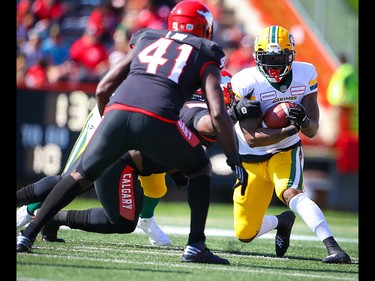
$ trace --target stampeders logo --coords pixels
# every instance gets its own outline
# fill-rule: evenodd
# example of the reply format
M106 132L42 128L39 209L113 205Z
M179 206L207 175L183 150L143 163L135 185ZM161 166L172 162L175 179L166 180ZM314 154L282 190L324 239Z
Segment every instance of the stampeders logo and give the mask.
M132 167L128 166L126 167L125 167L121 175L121 176L119 184L119 204L120 212L121 216L129 220L134 221L135 215L134 189L134 177L133 173L134 169Z

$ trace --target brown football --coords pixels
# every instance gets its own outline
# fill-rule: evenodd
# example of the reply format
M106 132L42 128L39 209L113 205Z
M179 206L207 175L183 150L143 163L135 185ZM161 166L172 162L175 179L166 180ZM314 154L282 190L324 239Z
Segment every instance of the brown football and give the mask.
M263 117L263 125L268 128L280 128L285 127L289 125L289 121L287 117L288 115L288 107L294 107L294 104L289 102L282 102L272 106L272 107L267 110Z

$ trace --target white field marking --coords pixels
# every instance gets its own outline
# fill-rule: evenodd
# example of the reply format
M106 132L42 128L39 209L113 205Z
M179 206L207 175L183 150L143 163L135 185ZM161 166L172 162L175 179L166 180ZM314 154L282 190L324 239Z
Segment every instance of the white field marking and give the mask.
M220 229L206 228L205 231L206 236L231 237L236 238L233 230ZM164 226L158 225L166 234L187 235L189 234L189 227L182 227ZM320 241L316 236L302 235L295 235L291 234L291 240L308 241ZM343 238L335 237L336 242L358 243L358 239L353 238ZM257 238L258 239L275 239L275 234L273 230L272 233L267 233ZM132 233L137 234L144 234L144 232L138 228ZM71 229L65 226L61 226L61 229Z
M271 274L279 276L281 275L286 276L296 276L310 278L316 278L320 280L342 280L353 281L359 279L356 277L348 277L330 276L327 272L319 274L290 273L283 271L285 270L278 271L273 268L268 270L262 269L251 269L232 266L221 266L205 264L184 263L184 262L177 263L165 262L156 262L141 260L143 261L137 262L132 260L116 259L106 259L100 258L82 257L68 256L54 255L50 255L43 252L43 256L47 256L61 260L62 258L74 260L80 260L101 262L105 262L121 264L132 264L139 265L143 267L146 265L153 266L159 266L164 269L173 267L175 268L200 269L204 266L206 270L215 270L229 272L239 272L250 273L265 274L269 275ZM39 254L28 253L27 255L34 256L39 256ZM274 258L277 259L281 259L281 258ZM283 259L285 262L285 258L282 258Z

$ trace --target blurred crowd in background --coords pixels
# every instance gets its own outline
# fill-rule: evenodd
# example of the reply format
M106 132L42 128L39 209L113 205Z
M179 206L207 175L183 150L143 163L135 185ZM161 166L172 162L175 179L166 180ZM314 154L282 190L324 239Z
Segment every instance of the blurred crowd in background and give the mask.
M17 85L24 85L28 87L37 88L59 82L86 83L95 83L99 81L112 65L125 55L129 49L128 43L132 34L142 28L150 28L165 29L167 25L167 17L170 11L178 1L169 0L20 0L17 3L17 68ZM221 44L227 56L227 68L232 74L243 68L255 65L252 55L254 39L245 34L243 26L234 19L228 25L228 21L224 22L222 0L202 0L212 12L214 19L214 35L213 40Z

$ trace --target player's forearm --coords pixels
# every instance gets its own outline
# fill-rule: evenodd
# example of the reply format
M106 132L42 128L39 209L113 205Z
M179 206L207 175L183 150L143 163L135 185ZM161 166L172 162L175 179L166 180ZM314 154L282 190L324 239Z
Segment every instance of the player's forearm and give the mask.
M310 121L307 127L301 127L301 129L300 131L306 136L310 138L314 137L317 133L319 128L319 124L316 120L310 119Z
M224 115L217 119L213 118L212 122L214 127L215 127L217 140L218 139L219 140L223 150L224 154L227 156L234 153L238 153L238 149L235 132L234 131L233 124L231 120L227 114L222 114Z

